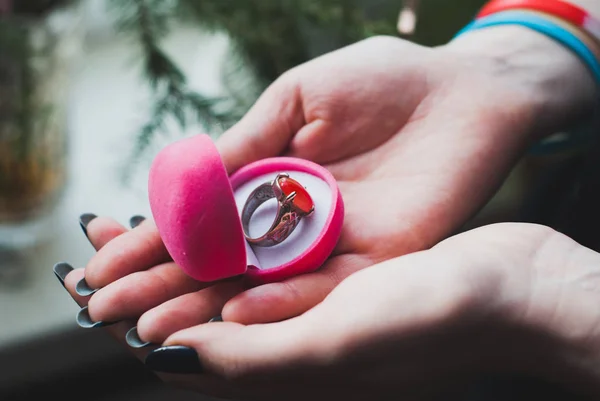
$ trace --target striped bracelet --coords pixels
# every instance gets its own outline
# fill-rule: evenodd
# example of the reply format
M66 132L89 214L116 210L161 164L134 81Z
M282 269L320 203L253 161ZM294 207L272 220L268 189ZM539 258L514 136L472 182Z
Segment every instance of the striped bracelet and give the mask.
M549 13L525 9L511 9L504 11L500 11L477 18L456 34L455 38L470 31L490 27L505 25L514 25L526 27L545 35L561 44L578 56L593 76L597 84L600 85L600 43L590 32L581 28L570 21ZM536 154L553 153L557 151L565 151L569 149L585 147L593 137L592 126L587 122L578 127L573 129L567 137L556 141L554 137L549 137L536 144L529 152Z
M594 45L595 51L590 48L581 35L577 35L572 32L573 28L567 29L563 23L559 24L541 15L530 12L519 10L509 10L500 12L476 19L460 31L454 36L457 37L469 31L490 27L505 25L519 25L532 29L549 37L560 43L570 50L581 59L592 74L596 82L600 85L600 60L596 55L600 50Z
M477 19L500 12L517 9L525 9L545 13L569 22L585 31L593 37L600 43L600 19L596 18L583 8L565 1L559 0L492 0L483 7L476 16Z

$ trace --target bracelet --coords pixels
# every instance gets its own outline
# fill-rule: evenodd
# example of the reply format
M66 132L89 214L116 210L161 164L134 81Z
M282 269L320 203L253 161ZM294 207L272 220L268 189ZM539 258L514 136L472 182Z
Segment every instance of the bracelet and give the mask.
M514 10L500 11L496 13L478 17L456 34L455 38L469 31L489 27L504 25L519 25L532 29L553 39L569 49L579 57L592 74L596 81L600 86L600 42L592 35L592 31L583 29L570 20L561 18L554 14L528 9L516 9ZM566 138L555 140L551 137L545 139L536 144L528 152L539 155L586 148L594 136L595 127L585 122L581 127L574 128ZM497 0L497 3L507 3L509 1ZM512 3L517 3L517 0L512 0Z
M553 15L570 23L586 31L600 43L600 20L596 18L582 8L567 2L559 0L492 0L479 11L476 18L481 18L496 13L513 9L527 9L542 12Z
M547 13L529 10L524 9L519 11L525 12L529 14L536 15L544 18L558 25L580 39L588 48L595 55L596 59L600 61L600 42L598 41L586 31L580 29L576 26L554 15L548 14Z
M517 10L505 11L490 15L473 21L456 34L455 38L469 31L490 27L504 25L517 25L524 26L546 35L565 46L573 52L582 60L594 77L597 83L600 85L600 62L594 53L586 44L583 40L562 26L551 21L539 15Z

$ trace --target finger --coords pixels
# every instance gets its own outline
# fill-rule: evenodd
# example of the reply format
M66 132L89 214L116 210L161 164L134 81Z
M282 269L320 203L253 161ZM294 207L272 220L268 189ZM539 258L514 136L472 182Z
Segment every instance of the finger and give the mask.
M301 361L307 362L317 355L317 347L314 347L314 332L319 325L307 318L263 325L245 326L237 323L227 322L200 325L177 332L170 336L159 349L150 353L146 359L146 366L158 372L167 372L178 369L181 373L206 373L225 378L236 384L266 378L275 379L275 375L282 375L285 368L296 365ZM186 358L187 364L177 360L179 355ZM172 358L168 361L169 353Z
M221 314L222 308L227 301L244 289L243 281L236 281L219 283L196 292L186 294L165 302L143 314L137 322L137 331L139 336L143 341L157 344L161 344L168 336L178 331L204 323Z
M83 307L87 305L89 297L79 295L75 290L76 284L84 278L84 268L77 268L72 271L65 277L64 284L65 288L71 296L80 307Z
M105 217L98 217L92 214L85 214L80 217L80 224L84 233L92 245L96 250L100 249L113 239L128 231L125 227L111 218ZM81 306L87 306L88 294L82 295L77 293L76 289L79 284L80 287L86 286L84 268L75 269L69 264L65 262L60 262L55 265L54 269L57 276L62 281L64 286L76 302Z
M286 156L310 160L316 163L323 164L339 179L355 180L365 175L365 169L348 167L344 162L338 169L338 165L342 160L373 150L380 142L368 143L364 139L373 137L380 139L376 136L361 135L363 133L354 133L350 136L348 132L339 132L345 129L339 125L323 119L316 119L308 122L295 134L285 155ZM352 144L352 142L356 142L356 138L361 139L360 143Z
M177 332L165 340L164 346L184 346L194 348L204 369L228 377L248 377L252 372L263 374L267 372L271 375L282 368L297 364L305 366L311 362L325 361L342 351L352 349L364 339L363 334L370 334L373 339L382 328L388 332L396 328L406 328L409 334L411 328L420 327L425 329L472 302L469 296L469 284L464 283L464 277L447 267L444 262L454 263L449 255L436 251L425 251L382 262L349 277L328 294L326 299L305 313L281 322L247 325L231 322L201 325ZM442 266L433 279L430 270L436 266ZM427 293L428 302L412 302ZM352 308L352 313L339 314L348 308ZM440 291L446 286L451 286L450 291ZM377 308L377 314L372 313L374 304ZM381 316L387 316L386 321L381 321ZM406 305L399 309L397 305Z
M119 341L119 342L124 343L124 337L126 333L132 325L132 322L125 320L93 320L89 312L89 302L95 299L95 295L91 297L79 295L76 291L76 286L83 278L85 273L83 268L79 268L72 271L65 279L65 287L75 301L81 308L75 318L79 326L87 329L98 328L102 327L107 329L109 333Z
M239 122L220 137L216 143L228 172L231 173L248 163L268 157L280 155L285 151L292 137L304 124L304 118L298 80L295 73L291 72L285 74L272 84L259 98L255 104Z
M337 134L332 127L332 123L321 119L317 119L309 122L300 129L293 138L287 151L286 156L306 159L321 164L330 163L340 157L339 149L344 147L336 142L336 138L343 137Z
M209 284L199 282L186 275L176 263L171 262L156 266L144 271L136 272L119 279L96 292L90 301L89 308L89 314L93 321L117 321L127 319L136 319L146 311L172 299L188 293L198 291Z
M146 270L156 265L170 261L170 256L163 243L155 224L150 221L145 221L133 230L124 233L105 244L90 260L86 266L85 277L88 287L92 289L99 289L123 277L135 272Z
M423 280L431 277L422 266L432 264L425 252L385 262L373 269L382 269L387 274L370 274L373 270L364 270L345 281L322 303L302 315L282 322L245 326L238 323L227 322L201 325L177 332L170 336L161 347L151 352L145 360L146 366L158 372L183 373L203 373L202 377L214 375L225 379L237 387L243 386L249 391L260 393L263 389L282 388L283 383L289 386L287 390L296 395L295 387L303 380L320 389L335 379L350 380L347 385L361 387L360 377L370 368L364 364L373 360L373 338L379 343L386 341L396 341L404 335L415 336L415 329L423 330L424 336L440 325L465 299L464 294L440 291L453 275L444 265L439 279ZM414 380L425 375L422 369L413 369L415 359L418 365L430 352L430 346L419 347L405 367L406 374L416 370ZM413 302L424 294L432 298L427 302ZM431 370L432 361L427 360L422 365ZM442 266L443 258L433 261L435 265ZM440 339L433 335L433 344ZM340 313L350 309L353 313ZM335 365L342 360L344 366ZM352 382L353 378L359 378L358 382ZM384 336L380 333L395 333Z
M84 232L92 245L97 251L115 238L128 231L128 229L113 219L108 217L100 216L94 218L87 223L86 228Z
M222 313L224 320L246 324L274 322L300 315L322 301L338 283L351 274L371 264L368 258L356 255L342 255L333 258L324 265L322 269L315 272L294 277L281 282L266 284L253 288L241 293L226 303Z
M124 343L124 335L131 326L131 322L124 320L120 321L118 320L94 321L89 314L89 302L94 299L95 296L92 297L79 295L75 290L76 285L84 276L84 268L79 268L72 271L65 279L65 287L75 301L81 308L75 318L80 327L88 329L104 327L120 342Z
M107 244L129 230L111 218L103 217L97 217L94 215L86 214L85 225L80 221L85 235L86 235L94 248L98 250L103 248ZM89 323L98 323L91 320L88 311L88 304L90 300L94 298L87 295L83 296L77 293L76 289L77 285L85 281L85 268L79 268L75 269L64 261L55 265L55 272L61 279L65 288L78 305L82 308L78 313L76 317L77 322L81 325L81 319L85 320L89 318ZM120 343L125 344L125 336L132 326L132 322L126 320L114 322L108 320L105 326L91 324L87 326L81 326L86 328L103 327L113 337ZM149 350L141 350L131 349L132 354L139 359L143 360ZM131 227L134 228L142 223L145 219L141 216L133 216L130 222ZM68 272L63 277L62 272Z
M130 231L122 225L111 218L105 217L98 217L92 214L83 214L80 219L81 226L86 236L94 248L98 251L111 241L123 234ZM96 291L97 287L91 287L84 276L76 285L75 290L80 296L87 296L91 295ZM143 223L146 219L142 216L137 215L130 218L130 225L133 229Z

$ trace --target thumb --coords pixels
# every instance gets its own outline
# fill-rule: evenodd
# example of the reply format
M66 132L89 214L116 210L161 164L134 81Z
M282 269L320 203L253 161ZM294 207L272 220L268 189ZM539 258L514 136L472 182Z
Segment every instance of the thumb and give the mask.
M219 137L216 143L228 172L230 174L246 164L265 158L279 155L285 152L292 138L304 124L304 115L297 74L286 73L268 87L253 106L242 119L226 132Z
M312 329L323 325L307 324L305 316L270 324L245 326L237 323L225 322L203 324L174 333L161 346L147 355L145 362L146 366L155 371L167 373L201 373L219 377L232 381L258 380L278 374L283 374L289 368L306 366L311 355L317 357L315 343L318 343L316 333L311 333Z

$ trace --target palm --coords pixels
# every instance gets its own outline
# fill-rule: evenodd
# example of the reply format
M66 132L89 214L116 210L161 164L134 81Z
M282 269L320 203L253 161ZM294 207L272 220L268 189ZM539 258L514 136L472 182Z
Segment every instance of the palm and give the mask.
M469 399L463 392L473 380L489 373L523 373L523 369L561 381L585 365L572 362L590 358L590 352L572 346L573 337L584 338L588 348L600 315L597 309L585 306L597 304L596 279L599 269L600 255L545 227L536 225L503 223L480 228L456 235L428 250L388 260L347 278L319 305L301 316L272 324L245 326L233 323L200 325L177 333L167 340L166 345L186 346L195 350L204 368L203 375L178 378L197 391L224 397L269 400L341 399L348 400L388 400L391 394L402 395L402 399L435 400ZM549 349L543 333L553 333L552 345Z
M225 319L245 323L277 321L301 314L323 300L338 283L352 273L376 262L429 247L452 232L490 196L510 166L510 155L516 155L521 146L515 127L526 128L519 111L519 97L499 79L492 85L485 65L476 68L464 64L459 57L436 50L427 49L398 40L385 38L366 41L315 60L288 73L269 88L246 117L217 142L227 167L231 171L255 160L276 155L288 155L309 159L326 166L338 180L346 206L345 225L335 254L316 272L246 290L237 282L217 283L209 288L188 278L172 263L162 264L164 254L156 228L149 223L109 241L94 239L107 237L109 223L103 228L99 222L88 228L92 241L99 251L86 267L85 276L91 286L103 288L90 299L90 314L94 320L140 319L138 325L143 338L159 343L175 331L202 323L221 312ZM496 148L494 138L500 135L512 137L502 142L505 148ZM69 280L83 277L82 271Z
M285 108L281 123L285 128L270 133L284 139L272 151L309 159L324 164L334 175L338 181L347 206L345 224L336 255L317 273L288 281L287 285L305 281L315 296L309 303L313 303L330 291L330 283L325 284L322 292L315 290L315 279L332 278L336 281L365 266L410 252L428 248L458 227L495 189L509 165L496 167L497 176L481 175L478 167L495 162L493 154L498 152L485 139L493 131L508 132L522 121L509 121L498 118L488 120L479 113L486 102L495 107L488 96L493 90L495 103L502 92L478 81L489 77L469 74L459 60L446 59L443 64L434 51L392 39L367 41L320 58L289 74L272 90L278 97L282 93L292 93L297 95L280 99ZM451 90L447 86L450 77L455 78L458 70L464 78L453 83L461 90ZM259 102L254 113L260 116L268 107ZM234 135L243 135L235 130L223 141L234 141ZM307 305L301 305L294 312L301 313ZM498 109L498 116L511 111Z

